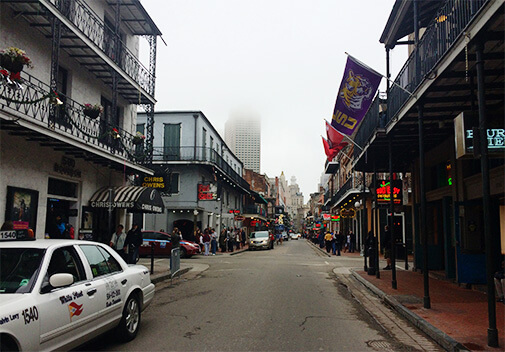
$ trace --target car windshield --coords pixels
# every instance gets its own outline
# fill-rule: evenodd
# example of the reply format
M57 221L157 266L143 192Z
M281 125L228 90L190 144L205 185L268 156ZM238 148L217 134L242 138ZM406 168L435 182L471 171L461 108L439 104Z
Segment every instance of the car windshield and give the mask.
M269 237L268 232L264 231L260 232L255 232L251 233L250 238L267 238Z
M28 248L0 248L0 294L7 293L27 293L31 291L38 274L40 265L44 255L44 249Z

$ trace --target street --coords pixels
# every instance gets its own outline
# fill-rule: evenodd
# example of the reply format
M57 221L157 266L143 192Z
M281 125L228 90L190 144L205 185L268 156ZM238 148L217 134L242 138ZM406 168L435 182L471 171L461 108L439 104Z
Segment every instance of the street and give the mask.
M159 284L152 305L143 313L140 332L135 340L127 344L120 343L109 333L82 347L83 350L168 350L193 351L197 350L258 351L294 350L307 351L415 350L407 343L402 344L385 333L382 329L335 278L333 268L349 266L359 267L363 261L358 258L326 257L304 240L292 240L270 250L245 252L234 256L224 255L206 257L198 256L189 261L209 264L209 269L194 278L177 280L171 287L169 280Z

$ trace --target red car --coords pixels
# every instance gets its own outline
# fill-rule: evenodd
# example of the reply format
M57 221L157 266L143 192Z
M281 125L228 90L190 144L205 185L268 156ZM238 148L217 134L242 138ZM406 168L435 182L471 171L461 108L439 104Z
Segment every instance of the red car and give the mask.
M162 232L150 231L142 231L143 237L143 243L139 249L139 256L151 256L151 243L154 243L154 256L170 256L172 248L170 234ZM193 255L200 253L200 249L199 245L194 242L183 240L180 241L181 258L189 258Z

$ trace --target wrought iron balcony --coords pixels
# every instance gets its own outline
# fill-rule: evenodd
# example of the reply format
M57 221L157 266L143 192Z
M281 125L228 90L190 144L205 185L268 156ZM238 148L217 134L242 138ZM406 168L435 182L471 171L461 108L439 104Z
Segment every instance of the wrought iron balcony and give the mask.
M206 147L182 146L177 147L153 147L153 162L159 163L161 160L168 163L181 161L188 162L208 162L217 166L229 177L244 189L249 189L250 187L248 183L228 164L218 152L210 148Z
M265 217L267 217L267 211L259 206L255 205L246 205L245 207L244 205L243 212L245 214L252 214L259 215Z
M332 197L331 201L331 205L335 205L338 201L339 203L347 193L354 190L356 194L357 193L361 191L361 185L363 184L363 180L358 173L353 172L344 184Z
M483 5L490 0L477 0L469 1L447 0L443 6L439 9L438 13L427 28L419 42L418 47L414 49L395 80L396 85L392 85L388 93L388 106L387 123L397 116L400 110L410 97L410 95L399 87L400 86L412 93L416 90L425 79L429 79L429 75L435 67L464 32L467 26L472 20ZM416 56L419 52L419 62L416 66Z
M152 71L144 66L136 56L129 50L124 42L115 37L114 28L109 28L105 23L104 19L99 17L83 0L64 1L60 0L46 0L42 1L18 0L7 2L13 10L15 16L20 16L26 19L31 26L41 31L47 38L52 40L51 23L53 16L60 18L64 29L61 36L60 48L67 52L69 56L76 60L108 85L112 86L112 71L116 72L119 77L118 92L132 104L154 103L155 77Z
M74 0L62 15L72 22L79 30L97 46L124 71L127 75L138 83L149 95L154 95L155 77L142 64L135 55L128 50L126 44L119 40L119 48L120 54L118 58L115 54L115 45L113 37L114 29L107 27L104 22L86 3L81 0ZM56 9L59 9L59 4L60 0L50 0Z
M134 136L121 128L107 124L104 120L90 118L83 113L84 106L69 98L60 94L58 98L63 104L56 105L56 95L47 84L22 71L23 89L16 89L5 81L0 81L0 110L4 111L17 118L13 123L25 122L23 126L34 131L39 131L40 135L47 131L56 132L62 136L68 137L68 143L75 142L75 145L92 146L101 151L106 151L121 157L132 162L142 161L144 154L142 147L134 144ZM6 120L1 123L6 124L10 122Z
M361 146L365 145L379 128L384 128L396 117L403 106L409 100L410 96L405 90L413 93L425 79L428 79L431 72L460 36L464 33L465 29L485 3L490 0L477 0L469 1L447 0L425 31L419 43L418 48L414 49L401 70L395 80L396 85L392 85L387 94L387 113L382 113L380 107L381 101L384 97L376 97L365 117L355 137L355 142ZM416 57L419 52L419 68L416 67ZM357 158L361 151L355 149L354 154Z

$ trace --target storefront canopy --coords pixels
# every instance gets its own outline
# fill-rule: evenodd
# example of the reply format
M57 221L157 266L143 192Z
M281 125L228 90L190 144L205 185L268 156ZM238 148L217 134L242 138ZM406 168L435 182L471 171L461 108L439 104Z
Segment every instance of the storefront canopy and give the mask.
M118 208L127 209L131 212L148 213L164 213L164 205L161 196L157 190L149 187L133 186L122 186L120 187L106 187L99 190L92 196L89 202L92 208Z

